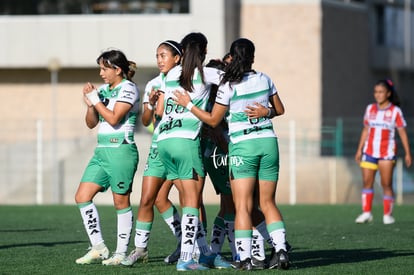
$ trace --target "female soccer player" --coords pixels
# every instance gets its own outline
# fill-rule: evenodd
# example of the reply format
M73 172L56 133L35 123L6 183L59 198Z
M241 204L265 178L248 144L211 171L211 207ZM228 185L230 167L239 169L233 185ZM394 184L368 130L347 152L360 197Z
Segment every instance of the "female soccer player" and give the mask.
M75 200L79 208L84 225L91 244L91 250L84 256L75 261L79 264L88 264L102 261L102 265L118 265L126 256L132 225L133 216L130 203L130 193L139 158L137 149L134 139L134 131L137 117L139 98L139 92L135 84L129 78L130 74L130 62L120 50L109 50L101 54L97 59L100 69L100 75L106 83L97 89L90 82L86 83L83 88L84 100L88 106L85 118L87 126L92 129L99 124L98 143L93 156L85 170L75 196ZM109 251L105 244L102 236L99 217L97 209L92 200L98 192L106 191L109 187L112 191L114 204L118 216L117 248L112 257L108 258Z
M356 162L360 165L362 173L363 182L362 197L362 207L363 213L356 218L355 223L363 223L372 221L373 217L371 212L374 193L373 187L376 173L379 170L383 192L383 224L391 224L396 221L392 215L394 196L392 181L396 158L395 128L398 131L405 154L405 162L407 167L411 167L412 159L407 134L405 129L406 123L399 105L400 103L393 84L391 80L386 79L377 81L374 87L374 97L376 102L367 106L364 117L364 125L355 157Z
M228 117L230 141L229 148L229 157L231 188L236 211L235 220L235 236L238 255L240 261L234 267L238 269L252 269L251 261L252 223L251 215L254 203L254 191L257 183L259 194L259 203L265 217L268 231L272 239L276 253L269 263L269 268L279 267L285 269L289 268L289 262L286 245L285 228L282 216L275 203L275 197L279 168L279 159L277 139L274 132L272 122L267 118L250 119L245 112L249 106L253 106L258 103L268 107L269 100L276 111L276 115L284 114L284 107L279 97L276 89L269 77L252 69L255 48L253 43L248 39L240 38L232 43L230 51L232 61L227 66L211 113L206 112L194 105L194 99L187 94L179 91L174 92L175 102L184 107L204 122L214 127L218 125L228 111Z
M180 63L182 52L180 44L172 40L168 40L163 42L158 46L156 54L157 64L161 74L147 83L143 100L144 108L144 112L142 116L142 121L145 127L151 123L155 124L150 151L145 168L143 177L141 197L139 205L136 224L135 247L126 259L122 261L122 265L130 266L140 259L144 262L148 260L148 253L147 249L149 237L153 222L154 216L154 203L179 242L181 241L181 237L180 218L177 210L168 198L169 192L172 186L172 181L166 181L166 170L159 158L157 145L158 129L158 124L163 112L161 93L158 91L161 86L163 80L169 71ZM168 263L177 261L180 251L179 246L175 251L164 260Z
M220 75L219 70L212 68L204 68L203 63L206 55L207 45L207 38L202 33L190 33L183 38L181 42L183 50L182 65L170 70L165 79L164 84L161 90L164 91L164 112L159 125L158 146L160 158L167 170L167 179L172 180L179 191L182 208L181 229L182 233L181 244L181 254L176 266L178 271L193 270L201 270L208 269L202 265L214 266L216 268L227 268L231 266L222 260L221 256L212 254L209 247L201 234L202 226L199 220L199 211L205 174L201 157L199 136L201 121L184 108L175 103L173 92L177 90L185 90L189 91L193 100L201 109L205 109L209 94L211 83L218 84ZM201 253L199 263L194 262L193 255L196 240Z

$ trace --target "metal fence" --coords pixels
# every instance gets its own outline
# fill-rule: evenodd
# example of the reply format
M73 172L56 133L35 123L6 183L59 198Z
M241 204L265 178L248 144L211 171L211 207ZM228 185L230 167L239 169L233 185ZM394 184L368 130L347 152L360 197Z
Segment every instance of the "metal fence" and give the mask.
M95 148L96 138L96 130L89 130L80 120L59 120L55 126L53 121L32 120L28 119L23 121L2 121L2 132L0 136L0 204L64 204L73 203L73 197L84 169ZM274 119L274 124L279 140L279 149L281 157L281 165L277 199L282 203L359 203L360 197L361 177L359 168L353 159L362 127L361 119L327 119L322 123L307 121L293 121L286 119ZM402 162L398 160L394 179L398 203L414 203L413 168L406 169ZM140 160L135 182L136 198L140 195L139 186L150 143L151 135L142 125L136 133L136 140L140 154ZM213 190L207 188L206 201L214 203L219 201ZM111 197L107 197L102 203L112 203ZM414 137L413 131L408 127L409 136ZM380 191L379 184L375 186Z

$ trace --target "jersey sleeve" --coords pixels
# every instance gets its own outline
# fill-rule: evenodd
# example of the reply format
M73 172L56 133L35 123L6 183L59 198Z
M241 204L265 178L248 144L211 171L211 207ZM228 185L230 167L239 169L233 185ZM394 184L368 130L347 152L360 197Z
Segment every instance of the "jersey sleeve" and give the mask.
M143 101L142 103L144 104L149 102L149 95L151 91L151 87L152 87L151 81L149 81L146 85L144 90Z
M395 124L396 128L402 128L406 127L406 122L403 116L403 114L400 108L396 107L396 113Z
M119 94L117 102L124 102L133 105L139 100L139 93L138 89L134 83L128 81L123 86Z
M369 126L369 114L372 104L371 104L366 107L363 119L363 125L365 126Z
M224 72L218 69L210 67L204 67L203 69L204 75L204 79L205 83L219 85L221 78L221 77Z
M216 99L216 103L223 105L228 106L230 105L230 101L232 94L233 94L231 89L229 83L226 83L226 84L219 86L217 93Z
M263 75L267 80L269 88L269 97L270 97L278 93L278 91L274 83L271 78L267 75L262 73Z
M153 89L158 90L161 88L162 82L162 76L161 74L149 81L148 82L145 87L143 98L143 102L142 103L144 104L149 102L149 96L152 90Z

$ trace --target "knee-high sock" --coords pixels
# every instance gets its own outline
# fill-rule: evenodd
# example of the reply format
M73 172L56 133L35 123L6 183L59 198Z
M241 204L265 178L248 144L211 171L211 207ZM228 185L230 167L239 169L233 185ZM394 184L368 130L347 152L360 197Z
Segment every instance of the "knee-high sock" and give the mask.
M386 215L392 215L394 200L395 199L391 196L383 196L383 214Z
M198 246L199 251L204 255L209 255L211 254L211 250L207 242L207 237L206 239L207 234L205 229L204 228L203 224L199 221L198 224L198 228L196 238L196 242Z
M196 208L188 207L184 207L182 210L181 229L182 233L181 242L181 250L180 259L186 262L192 259L192 255L194 247L199 221L199 210Z
M234 228L234 214L229 215L231 214L226 215L227 214L224 215L225 227L226 233L228 241L232 254L232 259L235 260L236 260L237 254L235 243Z
M171 207L161 214L164 220L167 224L178 241L182 240L181 239L181 219L179 214L175 206L171 204Z
M264 239L269 245L272 245L272 241L270 236L267 230L267 227L265 221L263 221L257 225L256 224L256 228Z
M279 221L267 225L267 227L269 234L272 239L273 243L273 247L275 248L276 252L280 251L282 249L286 251L287 251L286 246L286 235L285 226L283 221Z
M77 204L78 205L85 229L88 236L90 242L92 246L95 246L104 242L101 231L99 215L96 207L92 201L90 201L91 202Z
M117 244L116 253L125 253L127 252L133 223L133 216L132 209L133 208L129 207L128 208L117 210L117 234L118 232L117 240Z
M251 250L252 234L252 230L235 230L235 242L237 253L237 260L243 261L244 260L251 257Z
M223 218L218 216L216 216L212 229L211 235L210 242L211 251L216 254L220 254L225 238L225 223Z
M362 192L362 208L363 212L371 212L372 208L373 199L374 195L374 190L372 189L363 189Z
M263 260L265 259L265 254L264 239L263 237L257 229L253 229L252 236L252 250L251 252L252 256L253 256L258 259Z
M136 222L135 237L134 241L135 247L142 248L147 248L151 230L152 228L152 222L142 222L137 220Z

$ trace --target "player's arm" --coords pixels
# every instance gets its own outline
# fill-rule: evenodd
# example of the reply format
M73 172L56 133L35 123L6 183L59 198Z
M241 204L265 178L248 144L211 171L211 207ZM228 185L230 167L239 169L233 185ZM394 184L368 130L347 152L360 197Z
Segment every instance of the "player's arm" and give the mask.
M153 89L152 89L149 96L149 101L145 103L144 102L143 108L144 106L144 111L142 116L141 119L144 126L147 126L153 121L154 113L156 107L155 105L158 99L158 92Z
M95 112L99 113L104 119L106 121L112 126L114 126L118 124L126 115L132 107L132 106L129 102L125 102L119 101L115 103L114 108L113 110L110 110L100 101L98 96L96 95L99 101L94 100L93 102L89 96L88 99L92 102ZM97 90L93 90L95 91L90 93L93 93ZM88 112L87 114L87 115L89 119Z
M266 117L270 119L283 114L285 111L284 106L279 97L277 93L269 98L270 104L271 102L270 106L267 107L257 102L255 102L253 106L250 105L246 107L245 113L249 118L250 119Z
M251 105L246 106L245 113L249 118L249 119L262 118L264 117L271 118L275 117L276 111L272 106L267 107L257 102L255 102L252 107Z
M359 142L355 156L355 160L358 164L361 160L363 147L366 140L368 136L368 126L365 126L362 131L361 134Z
M181 92L177 90L174 92L175 100L176 104L180 105L184 107L192 113L198 118L205 123L215 128L221 121L225 115L226 111L227 111L228 107L217 103L215 103L211 112L207 112L201 109L196 106L194 106L189 95L187 91Z
M127 114L132 107L131 103L119 101L115 103L114 108L113 110L110 110L101 102L95 105L94 106L96 110L105 120L107 122L112 126L116 126Z
M284 114L285 113L285 109L283 104L278 94L279 93L275 93L274 95L270 97L270 102L275 112L273 117L275 116L279 116Z
M132 103L125 101L117 101L114 106L113 110L108 109L102 102L99 97L97 89L91 84L87 83L84 88L84 93L87 98L94 108L104 119L107 122L112 126L117 125L126 115L132 107ZM132 90L128 92L134 93Z
M89 106L88 104L87 111L85 117L85 122L88 128L92 129L93 128L97 125L99 121L98 116L98 114L95 109L93 105Z
M164 109L164 92L159 90L157 102L155 112L155 116L159 117L160 119L163 115Z
M405 162L407 167L410 167L412 163L412 159L411 154L410 147L406 130L404 127L402 127L397 129L399 134L400 138L405 154Z
M85 122L88 128L92 129L93 128L97 125L99 121L98 114L95 109L93 105L86 95L86 94L89 90L93 89L93 85L89 82L84 85L83 90L84 95L83 98L84 101L87 106L87 111L85 115Z

